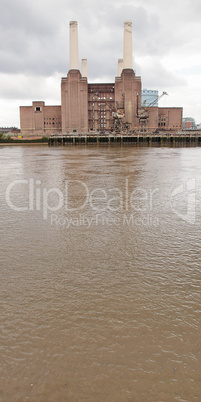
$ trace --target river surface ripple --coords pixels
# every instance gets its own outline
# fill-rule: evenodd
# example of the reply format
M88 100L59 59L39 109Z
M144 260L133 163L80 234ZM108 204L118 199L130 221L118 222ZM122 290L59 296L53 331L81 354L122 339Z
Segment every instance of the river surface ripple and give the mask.
M0 307L1 315L0 338L0 401L101 401L201 401L201 254L200 250L201 224L201 148L152 148L118 147L73 147L21 146L0 148Z

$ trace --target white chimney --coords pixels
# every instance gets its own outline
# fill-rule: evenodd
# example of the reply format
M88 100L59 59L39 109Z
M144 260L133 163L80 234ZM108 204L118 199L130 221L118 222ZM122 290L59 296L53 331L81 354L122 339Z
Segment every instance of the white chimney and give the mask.
M82 77L87 77L87 59L82 59Z
M123 68L123 59L118 59L118 75L120 78Z
M123 64L123 68L126 69L133 69L132 54L132 22L130 21L125 21L124 24L124 47Z
M70 31L70 71L71 69L75 69L79 70L79 64L78 45L78 26L77 21L72 21L69 23Z

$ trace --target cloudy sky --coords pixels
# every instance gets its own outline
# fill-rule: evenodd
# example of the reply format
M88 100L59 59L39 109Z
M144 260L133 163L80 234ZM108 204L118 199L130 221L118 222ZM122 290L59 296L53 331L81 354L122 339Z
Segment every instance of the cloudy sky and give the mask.
M79 38L79 58L88 58L88 82L114 82L114 78L117 74L117 60L123 56L123 26L125 20L131 20L133 24L133 57L135 74L142 77L142 88L158 90L160 94L163 90L169 94L160 100L160 106L182 106L184 110L184 117L190 116L195 118L197 123L201 123L201 0L195 0L88 0L58 0L54 2L47 0L0 0L0 28L1 32L0 49L0 126L15 126L20 127L19 112L19 105L31 105L33 100L43 100L47 105L60 104L60 81L62 76L66 76L69 66L69 21L78 20Z

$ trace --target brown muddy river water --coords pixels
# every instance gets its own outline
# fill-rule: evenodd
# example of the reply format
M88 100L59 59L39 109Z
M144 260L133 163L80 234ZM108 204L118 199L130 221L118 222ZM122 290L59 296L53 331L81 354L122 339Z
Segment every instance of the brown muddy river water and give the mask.
M7 401L155 401L201 401L201 148L150 148L95 146L84 147L12 146L0 148L0 332L0 401Z

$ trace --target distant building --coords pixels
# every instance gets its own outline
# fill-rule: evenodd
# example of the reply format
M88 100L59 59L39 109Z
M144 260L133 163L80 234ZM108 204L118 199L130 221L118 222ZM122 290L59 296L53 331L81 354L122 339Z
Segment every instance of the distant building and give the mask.
M14 133L20 133L20 129L19 129L15 127L0 127L0 132L3 133L11 133L9 132Z
M80 73L79 65L78 42L78 29L76 21L70 21L70 69L66 77L61 78L61 106L46 106L44 101L36 101L32 102L32 106L20 106L20 118L22 135L31 136L35 135L39 136L55 134L65 134L75 132L79 133L96 132L108 132L113 131L117 132L145 130L154 131L158 129L171 130L177 131L182 129L182 108L159 108L157 102L152 107L148 107L152 100L156 100L158 95L158 91L145 90L141 91L141 77L135 75L133 68L132 51L132 22L127 20L124 24L124 35L123 58L118 60L118 75L113 83L96 83L92 84L88 83L87 74L87 60L82 58L82 68ZM146 107L142 108L142 101L146 100Z
M198 128L197 127L196 123L194 118L190 117L185 117L187 118L183 118L183 130L194 129Z
M144 106L152 106L153 101L154 102L154 106L158 106L158 91L156 90L151 90L143 89L141 93L141 105Z
M0 133L3 133L5 137L6 136L17 137L20 135L21 131L21 130L15 127L0 127Z

